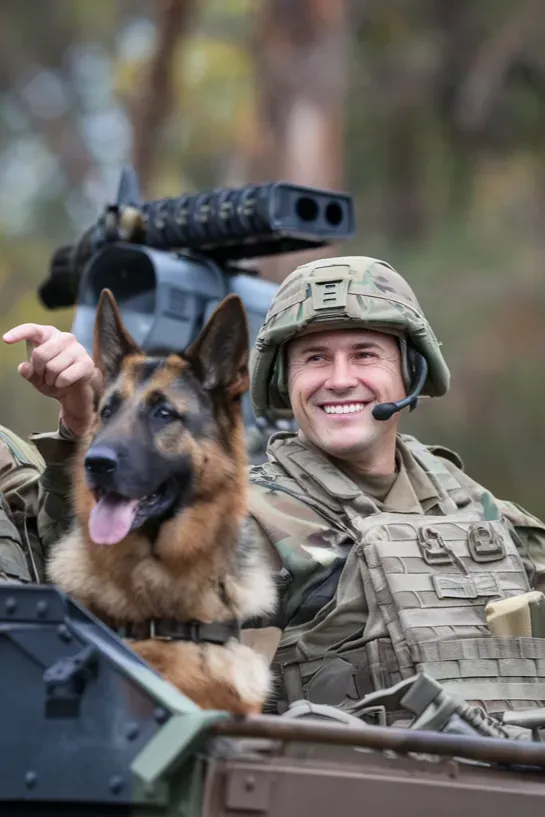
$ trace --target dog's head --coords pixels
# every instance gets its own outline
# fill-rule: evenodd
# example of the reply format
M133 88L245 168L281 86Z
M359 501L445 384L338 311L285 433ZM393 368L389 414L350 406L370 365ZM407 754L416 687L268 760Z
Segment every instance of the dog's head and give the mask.
M94 358L104 377L104 389L96 408L96 419L89 445L83 453L84 483L79 487L86 495L85 505L88 510L88 530L92 540L99 544L114 544L121 541L132 531L140 529L150 535L187 504L225 490L246 468L241 399L248 386L249 337L244 309L239 296L229 295L217 308L194 343L181 353L155 357L146 355L127 333L114 298L109 289L101 293L95 321Z

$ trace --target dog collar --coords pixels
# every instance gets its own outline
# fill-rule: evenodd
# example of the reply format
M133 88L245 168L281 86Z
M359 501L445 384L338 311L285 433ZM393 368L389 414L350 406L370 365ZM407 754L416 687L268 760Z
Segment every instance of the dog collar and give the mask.
M195 643L212 643L222 645L232 638L240 640L240 625L238 621L204 623L199 621L183 622L174 619L156 618L142 622L130 623L115 628L116 633L123 638L138 640L153 638L184 641Z

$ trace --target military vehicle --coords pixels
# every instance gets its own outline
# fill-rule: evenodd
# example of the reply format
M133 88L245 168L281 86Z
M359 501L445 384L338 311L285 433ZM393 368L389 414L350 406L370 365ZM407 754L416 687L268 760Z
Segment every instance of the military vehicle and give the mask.
M366 725L348 717L345 723L313 717L267 716L235 717L225 712L203 711L154 672L97 618L52 586L1 585L0 589L0 695L4 725L0 733L0 813L5 817L16 815L146 815L197 817L243 817L253 815L288 817L370 814L374 817L456 817L487 814L534 817L545 804L545 746L538 737L539 712L533 720L535 739L509 739L432 731L423 723L407 729Z

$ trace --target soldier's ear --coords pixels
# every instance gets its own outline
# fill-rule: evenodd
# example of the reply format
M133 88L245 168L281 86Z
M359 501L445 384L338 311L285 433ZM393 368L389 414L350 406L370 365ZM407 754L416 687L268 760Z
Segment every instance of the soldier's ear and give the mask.
M226 390L230 397L238 397L249 388L249 335L246 315L242 301L238 296L233 294L226 297L212 314L207 323L194 343L185 351L184 356L189 362L193 371L207 390L222 388Z
M95 364L101 372L106 383L115 377L119 372L123 358L130 354L142 354L142 350L133 340L124 326L119 310L112 292L108 289L103 289L101 293L95 316L93 356Z

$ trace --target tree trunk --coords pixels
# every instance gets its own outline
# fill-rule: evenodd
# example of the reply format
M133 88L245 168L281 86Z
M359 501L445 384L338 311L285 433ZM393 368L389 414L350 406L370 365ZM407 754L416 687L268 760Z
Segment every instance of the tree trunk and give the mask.
M285 180L299 184L341 190L343 186L344 105L347 82L347 0L264 0L257 17L254 42L256 68L257 98L254 128L245 135L243 149L246 159L246 180L251 181ZM290 254L266 260L259 266L265 277L279 282L297 265L313 258L336 252L333 248L323 248L318 251Z
M151 182L162 126L172 107L172 78L173 62L177 45L189 27L195 7L195 0L157 0L157 45L142 86L142 92L136 104L133 117L134 135L133 163L138 175L142 193L146 197Z

